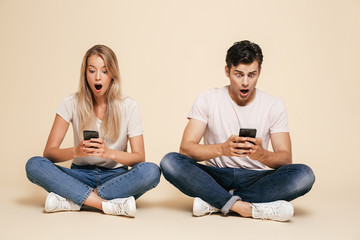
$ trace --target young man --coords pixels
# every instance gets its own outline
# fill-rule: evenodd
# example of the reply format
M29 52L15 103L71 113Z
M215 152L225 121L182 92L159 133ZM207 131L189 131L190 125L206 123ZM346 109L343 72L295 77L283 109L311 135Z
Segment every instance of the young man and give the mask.
M179 153L170 153L164 156L160 164L164 175L167 180L188 196L195 197L193 207L193 216L199 216L220 211L225 215L231 210L242 216L280 221L288 221L293 215L293 206L288 202L308 192L311 188L315 180L314 174L308 166L301 164L292 164L291 142L289 133L286 110L282 101L257 89L256 85L260 75L263 58L262 51L258 45L249 41L236 42L227 52L225 72L230 81L230 85L220 88L215 88L201 94L196 100L188 116L189 121L184 131ZM238 136L240 128L257 128L256 138ZM267 150L270 139L274 152ZM206 165L196 163L204 160ZM204 144L199 143L203 136Z

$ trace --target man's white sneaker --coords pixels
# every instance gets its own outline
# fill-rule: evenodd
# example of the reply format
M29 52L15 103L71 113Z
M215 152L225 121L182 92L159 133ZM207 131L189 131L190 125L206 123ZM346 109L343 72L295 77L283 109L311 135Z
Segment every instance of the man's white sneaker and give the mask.
M287 221L292 217L294 213L294 209L291 203L290 203L286 201L280 200L278 201L271 202L265 203L253 203L251 204L252 208L252 216L253 218L264 219L279 221Z
M81 207L81 206L59 195L52 192L48 194L48 195L45 202L45 211L51 213L49 212L68 211L79 211Z
M206 202L204 201L200 198L196 197L194 200L193 205L193 215L198 217L201 216L205 215L209 213L209 215L212 213L217 212L221 211L220 210L212 206Z
M131 196L127 198L119 198L110 200L106 202L102 202L102 207L105 214L117 215L121 215L131 217L135 217L136 211L136 205L135 200L133 196Z

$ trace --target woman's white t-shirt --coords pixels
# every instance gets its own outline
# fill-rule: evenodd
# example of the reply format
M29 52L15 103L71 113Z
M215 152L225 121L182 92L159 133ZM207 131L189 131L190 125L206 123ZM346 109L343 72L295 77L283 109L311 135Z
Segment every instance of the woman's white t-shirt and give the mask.
M127 151L127 147L128 139L137 136L143 135L143 129L141 121L140 112L136 101L128 97L122 97L121 106L121 111L120 132L119 137L117 141L111 144L105 141L108 148L117 150L122 151ZM78 118L76 109L77 107L77 100L75 94L65 98L56 110L56 114L57 114L69 123L72 123L74 136L74 146L77 146L84 136L79 136ZM96 165L101 167L110 168L117 168L123 166L123 165L114 161L110 159L105 159L98 157L86 156L88 157L75 158L73 161L74 164L79 165ZM97 118L96 121L97 129L95 130L99 131L100 139L102 135L100 130L101 120ZM93 128L88 130L94 130Z
M207 125L203 138L206 145L213 144L224 143L232 135L239 135L239 128L256 128L257 132L256 136L262 139L263 148L268 150L268 145L270 138L270 134L280 132L289 132L288 125L287 115L285 106L279 98L269 95L257 89L254 100L249 104L245 106L238 106L231 98L228 91L228 86L221 88L215 88L207 91L198 96L188 116L188 117L202 121ZM260 162L247 157L233 157L221 156L210 160L205 163L212 166L223 168L226 167L234 168L257 169L268 169L268 167Z

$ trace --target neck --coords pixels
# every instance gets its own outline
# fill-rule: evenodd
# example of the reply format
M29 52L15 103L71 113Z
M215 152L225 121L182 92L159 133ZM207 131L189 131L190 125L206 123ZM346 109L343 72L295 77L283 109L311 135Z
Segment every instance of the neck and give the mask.
M102 96L103 97L98 97L94 96L95 104L95 105L99 105L97 106L102 105L106 105L107 103L106 98Z
M256 87L250 96L246 99L241 99L237 97L236 96L231 90L229 85L228 89L228 92L230 96L231 99L238 105L243 107L244 106L248 105L254 100L256 93Z

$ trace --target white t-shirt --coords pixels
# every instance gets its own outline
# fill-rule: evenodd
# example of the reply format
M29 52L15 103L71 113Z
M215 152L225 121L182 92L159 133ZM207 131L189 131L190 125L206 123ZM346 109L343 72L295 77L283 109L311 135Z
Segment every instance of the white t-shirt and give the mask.
M240 106L233 101L230 96L228 90L228 86L221 88L215 88L207 91L198 96L188 116L189 120L191 118L199 120L207 124L203 138L206 145L213 144L224 143L232 135L239 135L239 128L256 128L257 132L256 137L262 138L263 149L267 149L271 133L282 132L289 132L286 109L283 103L280 99L265 93L257 89L255 97L251 103L245 106ZM227 167L233 168L256 169L269 169L267 166L259 162L248 157L230 157L223 156L211 159L205 164L222 168Z
M120 133L118 140L115 142L110 144L105 141L107 147L111 149L115 149L121 151L126 151L128 139L136 136L143 135L143 129L139 109L136 101L128 97L122 97L121 106L121 110ZM74 146L77 146L79 142L83 139L83 135L79 136L78 129L78 118L76 110L77 104L77 100L75 94L64 99L61 103L56 110L56 114L57 114L69 123L71 122L73 126L74 138ZM79 165L95 165L108 168L117 168L123 166L123 165L114 161L110 159L105 159L98 157L86 156L88 157L75 158L73 161L74 164ZM100 130L101 120L97 118L96 121L97 129L101 138L102 135Z

